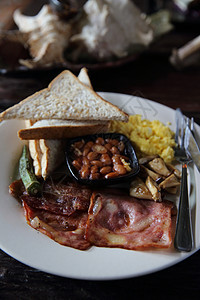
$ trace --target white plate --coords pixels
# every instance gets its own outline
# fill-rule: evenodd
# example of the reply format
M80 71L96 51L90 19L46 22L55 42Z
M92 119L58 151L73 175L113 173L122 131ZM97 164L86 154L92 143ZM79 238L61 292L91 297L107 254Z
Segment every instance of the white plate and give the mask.
M189 253L179 253L172 249L168 250L142 251L135 251L119 249L102 248L94 247L86 251L82 251L59 245L51 239L28 226L25 220L20 204L12 197L8 194L8 187L12 180L13 170L21 152L22 147L22 143L17 136L17 132L23 125L22 121L9 120L1 123L0 128L0 135L1 139L0 150L1 155L0 160L0 245L2 250L19 261L25 264L45 272L66 277L79 279L98 280L119 279L133 277L151 273L171 266L183 260L191 255L200 248L200 200L195 204L195 199L200 199L200 194L199 185L194 184L200 181L200 176L195 167L191 182L196 188L191 189L192 193L191 198L192 213L195 239L195 249ZM171 123L171 127L174 131L175 127L174 118L175 114L174 110L149 100L144 99L128 95L109 93L100 93L106 99L122 108L130 114L140 114L145 118L152 120L157 119L166 124ZM199 136L200 134L200 127L196 126Z

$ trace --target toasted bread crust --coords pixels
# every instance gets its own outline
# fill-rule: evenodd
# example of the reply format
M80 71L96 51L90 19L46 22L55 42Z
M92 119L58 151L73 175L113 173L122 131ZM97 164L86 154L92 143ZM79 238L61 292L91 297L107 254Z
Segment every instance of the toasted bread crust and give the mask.
M24 140L53 139L62 139L71 138L88 134L103 133L108 131L110 123L108 122L104 124L95 124L79 126L63 126L39 127L22 129L18 131L18 135L20 139Z

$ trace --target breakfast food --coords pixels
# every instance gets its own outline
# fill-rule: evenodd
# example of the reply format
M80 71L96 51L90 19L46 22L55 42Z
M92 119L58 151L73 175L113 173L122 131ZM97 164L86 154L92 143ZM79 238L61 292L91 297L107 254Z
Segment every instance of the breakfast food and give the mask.
M172 245L171 229L171 217L173 204L168 202L156 203L152 201L144 200L138 200L132 197L129 197L125 195L115 195L107 193L93 193L89 210L89 217L87 222L86 239L93 244L102 247L119 247L127 249L135 250L135 249L139 250L151 247L168 248Z
M19 130L18 135L21 139L29 140L29 148L30 154L33 160L33 165L35 170L35 174L46 179L48 176L50 174L65 161L64 148L64 138L68 138L85 134L86 130L90 134L97 132L103 132L108 130L110 122L108 121L86 121L82 122L74 120L75 121L59 120L41 120L37 121L29 120L25 120L25 124L26 128ZM78 76L79 80L92 89L92 86L86 68L82 68Z
M176 194L180 186L181 175L180 171L171 165L166 165L164 161L161 157L157 156L147 156L149 157L144 157L139 160L140 166L140 171L138 175L132 179L130 186L130 190L129 192L131 196L141 199L149 199L153 200L157 202L161 202L163 197L163 193Z
M50 119L45 120L41 120L37 121L29 120L28 125L26 121L26 128L19 130L18 135L22 140L34 140L43 139L47 140L51 139L55 140L69 138L76 136L84 135L86 131L89 135L98 132L104 132L108 131L110 125L110 121L100 121L102 120L95 121L89 120L85 121L75 120L66 120ZM80 81L93 90L93 88L86 68L82 68L79 73L78 78ZM57 143L61 143L58 140Z
M128 121L128 115L117 107L118 106L113 105L101 97L90 88L85 85L74 75L70 71L66 70L60 74L49 84L48 88L42 90L36 93L10 108L0 114L0 120L13 119L18 119L43 120L47 119L66 120L73 120L86 121L90 120L101 121L108 121L114 119L125 122Z
M129 118L129 122L125 123L120 122L116 121L112 121L110 131L113 132L118 132L126 135L133 143L135 147L138 157L153 155L158 155L163 158L166 163L172 162L174 158L174 149L175 145L174 134L170 128L161 122L157 120L150 121L146 119L142 119L141 115L131 115Z
M123 141L120 141L116 139L109 138L97 137L93 142L92 140L85 142L83 139L71 145L71 150L73 158L72 164L78 171L81 179L87 179L94 180L103 178L108 179L115 178L126 174L132 170L130 164L129 157L126 156L124 151L126 146Z
M106 121L89 121L63 120L65 121L59 120L41 120L36 122L30 127L18 130L18 134L19 138L23 140L32 140L44 139L48 140L53 139L61 139L70 138L84 135L87 131L87 134L91 134L99 132L107 132L109 128L110 123Z
M63 139L89 134L104 132L108 131L111 119L114 118L126 121L128 120L128 115L114 105L103 99L94 92L86 69L82 68L78 77L74 76L70 71L64 71L51 82L48 88L36 93L0 114L0 119L4 120L13 118L17 119L20 118L25 119L26 128L19 130L18 134L21 139L29 140L30 154L34 161L34 165L37 176L41 176L45 179L57 167L65 160L63 148Z
M20 179L19 181L14 181L10 186L10 193L15 197L22 202L26 218L29 225L47 235L62 245L68 246L82 250L86 250L90 245L90 243L84 239L85 231L85 227L88 215L87 212L90 202L91 190L86 187L81 186L81 187L76 184L69 181L63 183L49 180L44 182L42 196L38 197L27 194L23 187L23 183Z
M157 202L146 200L139 200L129 196L124 192L115 190L95 192L87 187L66 180L62 182L45 181L43 188L43 193L41 197L31 196L24 191L22 181L17 181L13 182L10 187L11 194L22 201L27 221L30 226L45 234L60 244L81 250L85 250L92 246L107 247L117 247L134 250L142 250L150 247L169 248L172 243L171 229L172 225L172 212L173 204L169 202L155 203Z
M28 194L33 195L40 194L42 191L41 185L40 183L37 179L34 173L33 167L31 163L30 164L30 159L28 151L26 145L24 145L21 158L20 157L19 164L19 170L20 176L23 182L25 188Z
M41 139L40 138L39 143L41 154L40 158L41 168L41 175L45 180L49 174L50 174L65 161L64 151L63 150L63 146L64 142L60 140L50 139L52 140Z
M152 247L163 248L170 248L173 240L172 229L174 210L174 203L164 200L160 202L152 201L152 196L145 200L144 195L140 193L140 197L136 194L137 200L133 195L129 197L127 187L120 190L114 188L104 189L84 186L72 181L65 175L58 179L52 177L42 182L42 193L29 193L21 179L13 182L9 188L10 193L16 198L22 202L23 207L27 221L30 226L48 236L60 244L81 250L87 250L90 246L107 247L117 247L134 250L138 250L147 249ZM142 163L145 164L152 162L152 158L143 159Z
M134 168L133 159L135 152L130 142L124 135L115 133L104 133L88 135L88 123L108 126L111 120L118 120L117 126L121 125L124 131L124 124L128 119L128 115L118 108L98 96L92 89L91 83L86 73L83 69L78 78L68 71L64 71L52 82L48 88L37 93L1 114L1 119L24 118L27 128L23 130L27 135L29 142L28 146L24 146L22 156L20 160L20 169L21 179L13 181L9 187L10 194L21 201L28 225L45 234L60 244L81 250L85 250L92 246L105 247L118 247L133 250L139 250L153 247L164 248L171 247L173 238L172 231L172 223L173 203L164 199L160 189L173 188L172 182L177 176L176 170L167 165L163 164L160 157L147 157L140 159L141 170L136 179L140 178L140 183L137 193L133 194L134 182L131 177L127 178ZM67 145L68 145L73 165L78 173L80 178L90 182L90 186L81 184L68 176L71 170L68 163ZM94 183L95 179L104 179L108 182L113 177L118 179L123 188L117 189L112 186L106 189L102 186L95 187ZM55 127L60 125L67 121L66 134L59 137L55 133ZM83 136L77 137L80 133L75 126L81 122L85 131ZM144 181L149 198L145 199L145 194L139 192ZM60 165L64 167L62 171L57 171ZM28 153L28 148L33 161L33 165ZM49 124L42 127L40 122ZM39 135L40 131L44 134L43 138ZM34 134L29 131L32 127ZM68 138L75 135L72 140ZM88 120L92 115L92 121ZM33 130L39 128L37 132ZM123 177L126 181L122 182ZM178 178L176 183L178 187Z

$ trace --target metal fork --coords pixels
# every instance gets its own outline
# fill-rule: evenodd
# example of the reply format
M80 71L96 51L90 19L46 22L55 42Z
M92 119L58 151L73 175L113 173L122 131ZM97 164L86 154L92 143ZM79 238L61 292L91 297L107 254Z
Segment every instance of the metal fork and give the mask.
M187 154L184 148L184 144L185 130L186 124L184 116L182 116L181 129L180 144L177 135L176 137L176 141L178 145L175 149L175 156L178 161L182 164L182 172L181 181L180 194L178 211L175 236L174 245L175 248L180 251L186 251L188 252L192 250L193 246L193 238L191 222L191 218L189 204L188 190L187 175L188 165L191 161L191 158Z

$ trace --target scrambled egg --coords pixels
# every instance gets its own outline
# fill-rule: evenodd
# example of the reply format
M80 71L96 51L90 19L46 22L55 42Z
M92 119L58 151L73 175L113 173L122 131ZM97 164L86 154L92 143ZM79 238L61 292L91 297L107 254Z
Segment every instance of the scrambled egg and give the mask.
M150 121L146 119L142 120L141 115L130 115L128 123L117 121L111 121L111 132L117 132L126 135L130 139L134 146L138 157L146 155L153 155L157 154L164 159L165 163L170 163L174 158L174 152L173 148L175 145L174 134L170 128L157 120Z

